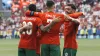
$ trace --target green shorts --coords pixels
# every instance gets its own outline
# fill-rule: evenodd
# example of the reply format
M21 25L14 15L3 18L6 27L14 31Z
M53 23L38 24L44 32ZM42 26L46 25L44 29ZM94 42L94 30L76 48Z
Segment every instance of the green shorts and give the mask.
M63 51L63 56L76 56L77 50L69 48L64 48Z
M45 44L42 44L41 47L41 56L61 56L60 50L60 46L58 45Z
M35 50L31 50L20 48L18 50L18 56L36 56L36 51Z
M36 54L36 56L40 56L40 54Z

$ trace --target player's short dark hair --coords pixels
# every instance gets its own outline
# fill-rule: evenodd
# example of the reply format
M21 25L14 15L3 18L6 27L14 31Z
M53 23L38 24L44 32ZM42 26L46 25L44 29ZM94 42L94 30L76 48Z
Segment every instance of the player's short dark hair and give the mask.
M34 4L30 4L28 7L29 10L32 11L36 11L36 5Z
M73 4L67 4L67 6L71 6L72 9L76 10L77 9L75 5Z
M53 1L47 1L46 6L50 8L51 7L55 4Z

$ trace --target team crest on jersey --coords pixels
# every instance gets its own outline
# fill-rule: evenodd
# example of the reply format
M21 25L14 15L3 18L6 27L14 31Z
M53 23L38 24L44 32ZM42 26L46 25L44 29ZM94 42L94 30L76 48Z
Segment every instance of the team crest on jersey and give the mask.
M51 23L52 21L52 19L47 19L47 23Z

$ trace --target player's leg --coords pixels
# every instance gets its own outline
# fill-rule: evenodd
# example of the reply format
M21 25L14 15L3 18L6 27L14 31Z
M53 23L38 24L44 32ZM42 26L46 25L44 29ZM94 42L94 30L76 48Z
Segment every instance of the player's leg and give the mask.
M63 51L63 56L71 56L71 49L69 48L64 48Z
M26 52L26 56L36 56L36 50L31 50L27 49L25 50Z
M18 48L18 56L27 56L25 54L25 50L21 48Z
M41 56L50 56L50 47L49 46L51 45L46 44L42 44L41 47Z
M59 45L50 45L50 56L61 56L60 47Z

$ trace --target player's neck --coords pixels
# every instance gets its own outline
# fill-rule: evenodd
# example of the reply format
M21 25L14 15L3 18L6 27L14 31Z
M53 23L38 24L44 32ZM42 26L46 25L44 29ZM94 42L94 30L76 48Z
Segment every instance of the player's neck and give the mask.
M68 13L71 14L76 13L74 12L70 12L72 13Z

